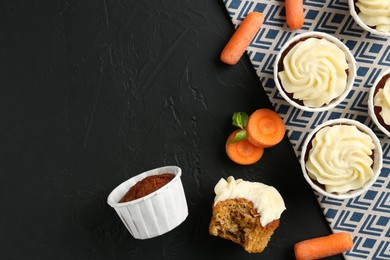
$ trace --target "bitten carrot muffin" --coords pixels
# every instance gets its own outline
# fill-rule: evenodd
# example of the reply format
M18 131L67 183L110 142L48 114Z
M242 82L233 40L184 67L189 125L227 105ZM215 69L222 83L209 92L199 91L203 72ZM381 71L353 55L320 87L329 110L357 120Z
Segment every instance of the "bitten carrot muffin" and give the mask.
M241 179L236 180L231 176L226 179L221 179L215 187L216 196L214 201L213 212L209 227L209 234L227 239L239 244L249 253L260 253L265 249L274 232L279 225L282 212L286 209L283 199L277 190L273 187L261 183L245 181Z

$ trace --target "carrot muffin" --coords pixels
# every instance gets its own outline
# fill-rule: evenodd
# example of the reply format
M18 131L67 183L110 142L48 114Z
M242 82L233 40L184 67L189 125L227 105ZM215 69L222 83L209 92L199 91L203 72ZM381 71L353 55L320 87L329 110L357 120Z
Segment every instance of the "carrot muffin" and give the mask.
M302 147L302 152L300 158L300 162L303 175L306 180L314 190L325 196L337 199L348 199L356 197L367 191L377 179L381 171L383 164L383 154L382 147L378 138L373 131L369 127L358 121L350 119L340 118L327 121L319 125L309 133Z
M374 112L379 122L386 130L390 132L390 74L384 76L383 77L378 83L375 90L374 103Z
M375 147L371 136L363 132L353 125L345 125L341 124L339 125L325 126L317 132L311 141L311 146L307 154L306 165L307 174L315 183L329 193L341 194L361 188L374 177L373 162L373 151Z
M368 26L380 32L386 33L390 33L390 0L355 0L356 10L361 21Z
M340 97L347 90L348 76L348 72L349 66L347 62L345 53L334 43L324 38L310 37L311 38L301 39L291 44L282 55L278 65L279 67L278 77L279 77L281 86L288 96L296 102L306 107L318 108L329 105L332 102Z
M286 209L283 199L277 190L273 187L261 183L245 181L241 179L236 180L231 176L226 179L222 179L216 184L215 189L216 196L214 201L212 218L209 227L209 234L227 239L239 244L249 253L260 253L265 249L274 232L279 225L282 212Z

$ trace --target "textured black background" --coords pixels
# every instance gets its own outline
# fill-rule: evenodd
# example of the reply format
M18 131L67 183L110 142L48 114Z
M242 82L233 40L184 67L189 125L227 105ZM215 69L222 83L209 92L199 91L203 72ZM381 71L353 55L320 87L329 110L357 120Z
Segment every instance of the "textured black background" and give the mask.
M221 0L111 1L26 1L0 1L0 129L1 133L0 212L0 259L293 259L293 244L301 240L331 233L312 191L304 181L299 165L287 137L276 147L266 150L260 162L252 166L239 166L229 161L224 151L225 139L234 128L231 124L231 114L236 111L252 112L256 109L271 106L246 55L236 66L223 65L219 60L219 54L233 32L233 27ZM229 175L275 186L284 197L287 209L282 216L280 225L266 250L260 254L247 254L239 245L208 235L208 226L214 194L213 189L218 180ZM112 189L123 181L143 171L165 165L177 165L183 169L182 179L189 207L189 216L181 226L164 235L150 240L136 240L130 235L106 200Z

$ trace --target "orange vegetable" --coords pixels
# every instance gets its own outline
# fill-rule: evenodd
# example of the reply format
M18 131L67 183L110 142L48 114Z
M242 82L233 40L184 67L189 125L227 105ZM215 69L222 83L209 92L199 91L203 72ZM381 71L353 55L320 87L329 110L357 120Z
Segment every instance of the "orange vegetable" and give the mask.
M350 234L346 232L340 232L328 236L320 237L302 241L294 245L294 249L295 255L297 260L311 260L318 259L331 256L336 255L349 250L353 247L352 239Z
M237 63L262 25L264 20L264 14L257 12L250 12L246 17L240 25L232 36L223 50L221 54L220 58L225 64L233 65Z
M231 142L235 137L237 132L241 131L239 130L235 130L228 138L226 143L225 145L225 149L228 156L232 161L238 164L245 165L247 165L255 163L260 160L263 154L264 148L255 146L247 140L246 139L232 143Z
M279 143L283 138L285 134L286 129L283 121L277 113L269 109L263 108L255 111L250 115L246 128L248 136L247 138L252 144L266 148L273 146Z
M300 29L303 25L304 21L303 4L303 0L285 0L286 20L287 24L291 29L295 30Z

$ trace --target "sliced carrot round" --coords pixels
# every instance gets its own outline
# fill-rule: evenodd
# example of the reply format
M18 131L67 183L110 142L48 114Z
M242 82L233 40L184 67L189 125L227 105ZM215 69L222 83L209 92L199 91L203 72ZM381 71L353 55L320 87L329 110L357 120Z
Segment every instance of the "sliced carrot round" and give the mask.
M229 158L234 162L238 164L245 165L247 165L255 163L259 161L263 154L264 148L257 146L256 146L251 143L246 139L232 143L229 142L234 139L236 135L236 133L241 130L235 130L228 138L225 147L226 152Z
M279 143L283 138L285 134L286 129L283 121L277 113L269 109L264 108L257 110L250 115L246 128L248 136L248 141L257 146L268 148L273 146Z

